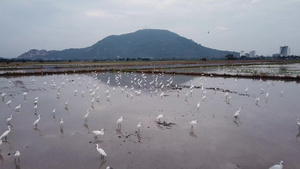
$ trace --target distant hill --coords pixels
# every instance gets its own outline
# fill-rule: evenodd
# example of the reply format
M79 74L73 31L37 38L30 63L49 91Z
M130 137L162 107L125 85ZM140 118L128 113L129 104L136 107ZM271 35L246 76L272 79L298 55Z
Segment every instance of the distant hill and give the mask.
M189 39L180 36L167 30L145 29L131 33L120 35L111 35L99 41L95 44L89 47L77 49L68 49L60 51L50 51L33 49L17 57L19 59L30 59L35 60L39 59L48 60L91 60L95 59L100 60L133 59L137 58L158 59L190 59L213 58L222 58L229 53L238 56L237 52L222 51L205 47Z

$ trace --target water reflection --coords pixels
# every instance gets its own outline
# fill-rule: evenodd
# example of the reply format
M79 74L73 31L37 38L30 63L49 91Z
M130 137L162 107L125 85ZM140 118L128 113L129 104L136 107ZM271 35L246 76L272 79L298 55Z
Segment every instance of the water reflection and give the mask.
M63 128L60 128L61 138L63 138L64 132Z
M84 126L87 130L89 135L90 132L89 127L86 121L85 120Z
M237 126L238 128L240 126L241 122L239 117L235 118L233 121Z
M116 129L117 134L119 138L125 138L125 137L122 131L120 130L122 129Z
M14 160L15 168L17 169L21 169L20 164L20 159L17 160L17 159Z
M139 144L141 142L141 138L142 138L140 133L139 132L137 133L137 137Z
M197 138L197 136L192 130L189 134L191 137L196 138Z
M0 153L0 166L4 166L3 165L3 160L4 162L3 157ZM0 152L1 152L1 151L0 150ZM1 167L1 168L2 168L3 167Z
M300 137L300 127L298 130L298 134L296 136L296 142L298 142L298 138Z
M33 129L37 134L38 132L39 136L42 136L42 134L41 130L36 127L33 128Z
M99 169L106 169L106 160L101 160L101 162L99 166Z

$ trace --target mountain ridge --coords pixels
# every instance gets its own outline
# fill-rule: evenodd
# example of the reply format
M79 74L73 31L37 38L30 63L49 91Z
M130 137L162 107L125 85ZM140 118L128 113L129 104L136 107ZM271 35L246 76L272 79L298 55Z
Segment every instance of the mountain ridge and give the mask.
M168 30L152 29L143 29L135 32L119 35L112 35L108 36L94 44L88 47L82 48L72 48L59 51L55 50L50 51L33 49L17 57L19 59L27 59L36 60L40 59L45 60L91 60L95 59L102 60L131 59L137 58L158 59L188 59L195 58L193 59L210 58L221 58L228 54L238 55L238 53L234 52L218 50L205 47L197 43L190 39L188 39Z

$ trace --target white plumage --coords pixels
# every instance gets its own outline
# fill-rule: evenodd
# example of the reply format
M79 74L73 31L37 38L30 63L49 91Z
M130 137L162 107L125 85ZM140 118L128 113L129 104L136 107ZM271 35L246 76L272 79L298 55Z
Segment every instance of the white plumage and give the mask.
M284 165L283 161L280 161L280 163L272 166L268 169L283 169L283 165Z
M159 114L161 115L158 115L156 119L157 119L159 122L161 118L162 119L164 116L164 114Z
M0 137L0 139L1 141L4 136L7 140L7 136L10 132L11 131L10 126L8 126L8 130L6 130Z
M107 156L107 155L104 150L100 148L98 144L96 144L96 148L99 153L100 153L102 159L103 158L105 157L103 156Z
M102 130L96 130L91 132L96 136L93 137L97 138L98 135L104 135L104 129L100 129Z
M33 126L37 127L38 122L39 124L40 119L40 115L38 115L38 118L35 122L34 120Z
M239 114L240 115L241 108L240 106L239 110L236 111L233 116L234 118L238 118Z

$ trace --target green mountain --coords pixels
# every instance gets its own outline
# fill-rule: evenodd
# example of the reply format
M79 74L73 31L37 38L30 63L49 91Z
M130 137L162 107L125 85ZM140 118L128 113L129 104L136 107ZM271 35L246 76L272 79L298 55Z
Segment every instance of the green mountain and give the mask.
M52 60L92 60L94 59L101 60L132 59L141 58L146 59L190 59L213 58L222 58L228 54L232 54L238 56L237 52L222 51L205 47L189 39L180 36L167 30L146 29L142 30L138 30L137 32L120 35L111 35L99 41L95 44L89 47L77 49L68 49L60 51L31 50L19 56L18 59L30 59L37 60L35 59Z

